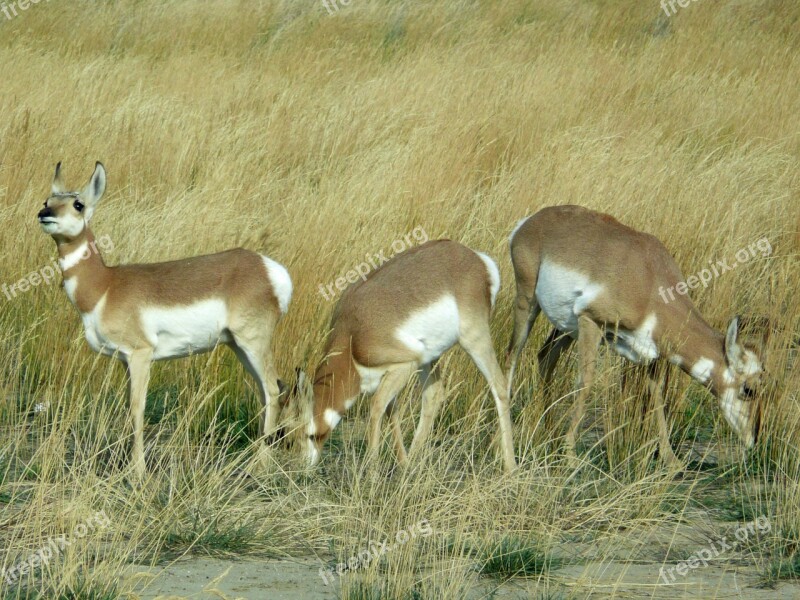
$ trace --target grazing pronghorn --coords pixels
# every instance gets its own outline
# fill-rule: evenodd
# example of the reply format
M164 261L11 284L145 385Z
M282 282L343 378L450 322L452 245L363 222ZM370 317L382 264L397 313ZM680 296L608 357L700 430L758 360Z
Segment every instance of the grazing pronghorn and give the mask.
M272 357L271 340L276 323L287 309L292 293L292 282L285 268L268 257L240 248L215 254L156 264L106 266L98 252L88 223L106 187L106 173L99 161L89 182L80 192L67 191L62 181L60 163L56 167L51 194L37 217L42 228L57 244L66 293L81 315L88 343L94 351L116 357L127 365L129 377L129 396L134 435L132 463L137 476L144 474L143 415L152 361L182 357L211 350L219 343L228 344L257 383L264 411L258 427L262 436L274 432L279 410L279 388Z
M468 353L490 385L499 417L504 468L509 471L516 468L506 382L493 348L489 320L500 282L498 267L489 257L450 240L435 240L401 253L374 271L363 281L357 282L345 290L332 316L332 328L327 341L325 359L314 374L313 391L303 398L305 428L302 432L309 461L313 465L318 461L323 443L360 393L372 394L368 440L370 455L379 449L381 423L384 413L390 412L397 460L402 464L407 458L399 423L400 409L392 404L410 377L417 371L423 389L421 415L410 449L412 455L424 444L444 396L436 365L440 355L457 343Z
M577 396L565 442L569 458L575 459L575 438L594 376L597 348L603 340L620 355L636 363L649 365L658 357L666 358L709 388L718 399L724 417L748 448L752 446L758 434L760 410L753 398L753 386L763 369L754 349L738 342L739 318L731 320L725 336L708 325L686 294L667 301L659 289L668 289L684 280L680 270L662 243L654 237L625 226L612 217L577 206L557 206L545 208L520 222L509 237L516 282L514 329L508 352L509 390L515 367L535 319L541 310L555 327L538 353L539 370L546 386L549 382L559 356L577 339L580 369ZM659 452L663 459L675 467L679 462L671 448L661 388L651 367L649 384L659 429Z

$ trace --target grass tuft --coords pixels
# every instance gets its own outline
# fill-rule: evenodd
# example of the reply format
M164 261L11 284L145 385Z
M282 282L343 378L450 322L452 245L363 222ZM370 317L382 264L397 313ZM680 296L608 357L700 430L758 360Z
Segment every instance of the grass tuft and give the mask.
M562 565L563 560L555 557L549 552L542 549L537 542L531 542L515 537L504 537L500 541L486 549L483 554L480 570L481 574L502 578L525 577L538 576Z

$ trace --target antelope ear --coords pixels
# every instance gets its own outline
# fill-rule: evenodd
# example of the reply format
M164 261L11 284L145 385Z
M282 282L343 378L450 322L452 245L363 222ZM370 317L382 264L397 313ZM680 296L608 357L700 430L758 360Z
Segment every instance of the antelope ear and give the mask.
M735 316L731 321L728 326L725 339L724 346L725 355L728 366L734 367L740 362L742 350L737 342L739 331L739 317Z
M96 206L102 197L106 186L106 173L103 164L97 161L95 169L88 183L79 196L87 208L84 217L87 222L91 219Z
M58 194L63 193L66 191L61 174L61 164L60 160L55 167L55 172L53 181L51 185L51 190L52 194Z
M298 368L296 371L297 376L294 388L295 398L298 405L298 415L304 431L306 425L313 421L314 396L313 385L311 380L302 369Z
M753 345L760 360L765 361L772 333L773 325L771 319L765 315L749 315L740 317L740 331Z
M305 401L310 401L313 397L313 385L310 379L302 369L298 368L296 372L297 377L295 387L296 394Z

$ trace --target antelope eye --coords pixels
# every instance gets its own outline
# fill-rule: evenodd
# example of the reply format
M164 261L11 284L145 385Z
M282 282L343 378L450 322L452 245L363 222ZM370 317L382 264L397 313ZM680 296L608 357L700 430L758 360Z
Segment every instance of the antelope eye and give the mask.
M78 212L82 212L84 208L84 204L79 201L75 201L73 206Z
M755 396L755 391L751 388L745 385L744 387L743 385L743 394L746 398L751 399Z

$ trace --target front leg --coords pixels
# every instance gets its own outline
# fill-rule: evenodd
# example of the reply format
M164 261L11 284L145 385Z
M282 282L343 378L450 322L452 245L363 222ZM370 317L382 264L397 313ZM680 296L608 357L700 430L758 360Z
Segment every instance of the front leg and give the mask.
M574 467L579 464L575 449L576 435L585 412L585 404L590 394L592 384L594 380L598 348L603 338L603 332L599 325L586 315L581 315L578 319L578 328L579 380L570 426L567 433L565 442L567 457Z
M395 452L397 460L400 465L406 465L408 456L404 443L401 425L403 410L405 405L400 400L399 394L387 407L387 412L391 422L394 445Z
M648 387L651 405L654 409L659 430L659 455L669 469L683 470L683 463L675 454L672 448L670 438L670 429L665 414L665 397L668 381L668 374L666 365L660 368L651 363L647 368Z
M143 420L153 352L151 348L133 350L127 362L129 381L129 399L134 438L131 462L136 478L141 481L145 473L145 466L143 444Z
M413 456L423 447L429 435L436 416L444 399L444 392L437 368L435 364L424 365L418 375L422 390L422 404L420 417L411 445L410 451Z
M372 398L368 434L368 455L371 460L378 456L380 445L380 433L381 421L389 406L401 391L415 369L415 365L403 365L386 371L377 389Z

